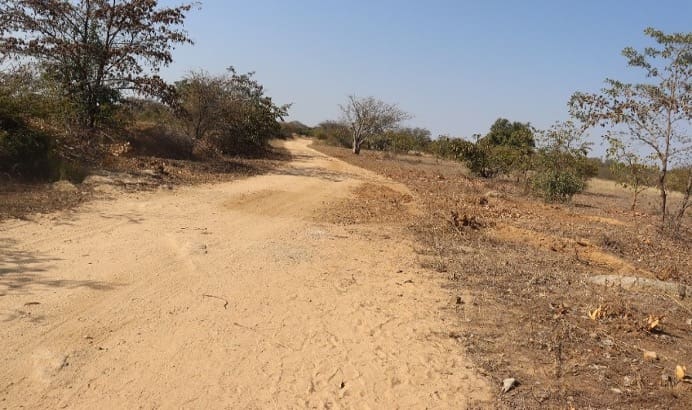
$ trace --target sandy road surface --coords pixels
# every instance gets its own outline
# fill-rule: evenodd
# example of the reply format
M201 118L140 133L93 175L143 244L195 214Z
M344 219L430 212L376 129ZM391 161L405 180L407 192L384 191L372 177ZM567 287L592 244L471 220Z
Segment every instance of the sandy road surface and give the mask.
M471 400L488 399L489 386L473 372L455 339L447 337L454 324L447 294L433 275L420 271L410 244L398 226L336 226L318 221L314 215L328 201L349 196L352 189L365 181L397 187L384 179L311 150L304 139L285 143L296 159L274 173L235 182L124 196L112 201L94 202L73 212L36 217L33 221L11 221L0 224L0 408L350 408L462 408Z

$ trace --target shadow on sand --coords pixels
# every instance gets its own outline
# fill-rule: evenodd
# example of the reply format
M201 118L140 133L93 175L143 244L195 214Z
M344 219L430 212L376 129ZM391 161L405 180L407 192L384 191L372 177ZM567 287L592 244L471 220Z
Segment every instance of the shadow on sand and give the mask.
M102 281L58 279L54 274L47 278L44 274L56 266L52 263L62 260L61 259L46 255L18 249L17 241L0 237L0 297L10 295L29 295L37 291L49 288L64 288L68 289L85 288L104 291L112 289L116 286Z

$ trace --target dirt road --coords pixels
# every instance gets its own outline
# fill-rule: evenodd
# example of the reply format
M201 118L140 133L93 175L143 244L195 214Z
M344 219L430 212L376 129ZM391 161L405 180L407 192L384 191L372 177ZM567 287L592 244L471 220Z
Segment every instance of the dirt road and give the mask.
M474 372L455 339L448 337L456 322L440 278L421 269L400 225L338 226L317 220L317 211L340 198L347 198L364 181L405 189L368 172L310 150L305 139L285 143L296 159L274 173L235 182L125 195L114 200L91 203L75 211L35 217L32 221L8 221L0 226L0 408L463 408L466 404L490 398L489 385Z

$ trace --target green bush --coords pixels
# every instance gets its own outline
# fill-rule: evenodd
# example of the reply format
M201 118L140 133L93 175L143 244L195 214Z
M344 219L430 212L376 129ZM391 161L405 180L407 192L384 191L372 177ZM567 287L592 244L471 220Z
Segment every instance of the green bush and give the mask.
M587 157L591 144L585 141L579 127L570 121L555 124L549 129L541 133L542 139L542 147L537 151L533 161L533 174L530 180L531 186L535 194L543 198L547 201L567 202L576 194L584 190L586 186L586 181L598 173L598 167Z
M569 202L573 196L585 189L585 178L572 170L561 170L553 169L537 173L531 180L532 187L535 193L550 202Z
M437 139L432 141L429 146L430 152L441 158L455 160L462 160L467 153L474 145L472 142L459 138L444 136L439 136Z
M57 162L56 156L54 152L54 140L48 135L42 132L31 129L25 126L19 126L8 129L0 130L0 170L8 174L29 179L50 179L54 176Z
M498 175L505 174L509 174L513 171L518 170L526 165L530 151L520 149L508 146L497 146L489 144L483 140L477 143L473 143L465 140L456 139L448 141L446 149L450 150L454 159L464 162L472 174L478 176L485 178L492 178Z
M385 150L405 153L409 151L416 151L420 152L429 151L432 141L430 137L431 134L429 130L417 127L418 128L402 128L388 131L369 140L369 148L376 150Z

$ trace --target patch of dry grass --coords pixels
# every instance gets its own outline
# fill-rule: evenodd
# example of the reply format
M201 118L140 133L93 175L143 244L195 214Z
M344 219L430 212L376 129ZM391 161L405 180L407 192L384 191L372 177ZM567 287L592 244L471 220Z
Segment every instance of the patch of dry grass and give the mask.
M318 219L335 224L346 225L376 223L386 223L396 221L409 212L409 206L413 200L411 195L399 192L391 188L378 184L366 183L357 187L350 198L335 202L319 211Z
M526 196L510 181L485 181L468 177L459 166L442 161L435 164L388 158L369 151L356 156L339 148L317 146L323 152L387 176L408 185L425 214L410 219L411 229L417 238L422 266L446 274L460 295L459 304L448 307L456 311L463 331L454 335L482 371L499 386L503 378L516 377L521 385L498 399L498 408L692 408L692 384L674 381L675 366L692 364L692 308L691 299L649 291L635 291L592 285L587 279L593 275L626 273L692 285L692 238L687 230L681 239L661 235L656 228L657 216L647 207L636 213L629 212L629 194L617 186L597 181L570 205L550 205ZM648 328L649 316L663 319L655 329ZM659 360L645 360L644 351L655 351ZM478 221L474 224L458 223L464 219ZM593 321L588 315L600 308Z

